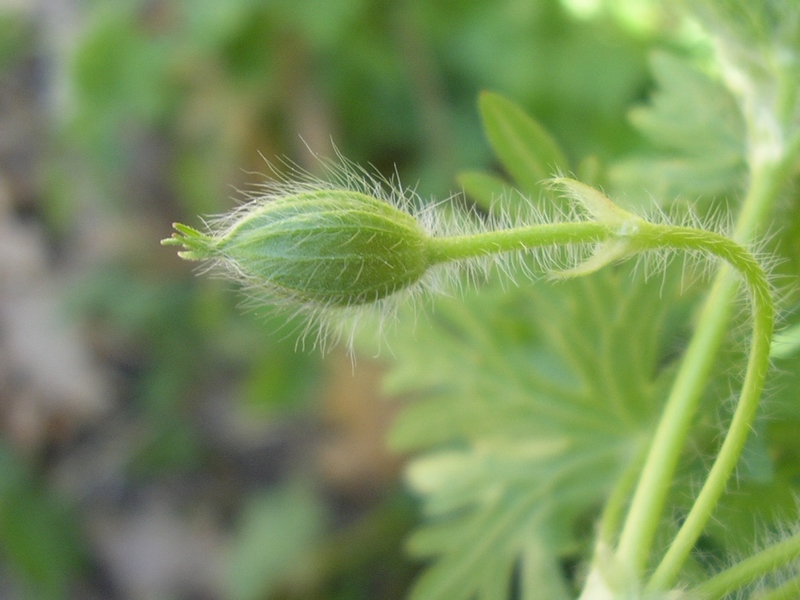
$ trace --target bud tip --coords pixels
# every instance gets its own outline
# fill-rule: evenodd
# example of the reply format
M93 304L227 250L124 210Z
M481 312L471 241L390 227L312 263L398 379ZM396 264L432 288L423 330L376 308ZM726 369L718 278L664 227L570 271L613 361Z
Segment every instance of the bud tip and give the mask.
M207 257L210 254L212 237L202 233L195 229L180 223L173 223L173 227L176 231L171 237L161 240L161 244L165 246L183 246L185 251L179 252L179 257L189 260L200 260Z

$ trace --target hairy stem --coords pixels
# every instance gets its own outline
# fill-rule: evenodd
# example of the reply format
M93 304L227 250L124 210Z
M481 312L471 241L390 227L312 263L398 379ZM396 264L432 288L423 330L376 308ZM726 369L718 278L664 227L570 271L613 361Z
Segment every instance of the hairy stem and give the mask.
M703 384L709 376L713 360L720 342L717 331L725 331L738 282L731 276L730 268L725 267L723 276L718 277L698 318L699 326L686 351L652 441L622 532L618 549L618 556L623 563L635 565L638 572L643 571L647 563L650 550L677 464L699 402Z
M747 282L750 291L754 324L754 333L742 392L727 435L706 480L685 521L672 544L646 586L647 590L667 589L671 585L703 530L726 486L727 482L737 463L756 414L761 393L769 366L769 350L773 327L774 309L766 279L761 271L745 277L755 277Z
M494 255L502 253L523 251L546 246L576 244L587 244L605 240L613 236L612 228L607 224L593 221L583 222L548 224L485 232L469 235L435 238L431 239L431 255L430 264Z
M697 328L684 356L658 426L622 532L618 554L622 561L636 566L638 572L642 572L647 564L654 537L677 465L718 350L727 329L733 304L737 291L737 283L728 267L723 267L718 274L699 315ZM743 204L734 238L743 243L752 241L765 224L789 172L792 159L797 153L797 144L793 144L787 157L776 163L764 164L753 173L748 194ZM658 577L651 581L651 587L669 585L689 550L683 547L672 552L668 561L659 570Z
M746 585L795 560L800 558L800 532L785 540L741 561L737 564L714 576L690 591L688 596L700 598L704 600L716 600ZM796 598L798 581L794 580L789 583L795 595L785 597ZM781 592L781 587L769 593L765 596L770 598L770 594Z

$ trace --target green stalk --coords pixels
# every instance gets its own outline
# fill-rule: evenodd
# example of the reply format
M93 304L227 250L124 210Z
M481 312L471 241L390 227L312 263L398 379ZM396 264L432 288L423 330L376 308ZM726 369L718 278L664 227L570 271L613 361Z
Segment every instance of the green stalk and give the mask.
M536 225L511 229L491 231L468 235L434 238L430 239L430 265L440 263L494 255L501 253L518 252L545 246L577 244L588 244L605 240L613 236L612 227L602 222L579 222Z
M721 341L720 333L725 331L736 289L736 281L731 276L730 269L725 266L714 284L698 319L699 325L688 347L672 387L656 430L621 534L618 555L623 564L635 565L637 572L643 571L647 563L651 546L662 514L671 482L698 406L704 382L708 379L716 352Z
M729 269L723 268L718 275L701 313L697 329L682 364L669 398L653 444L654 461L658 461L658 455L665 455L665 463L646 463L643 481L650 467L657 472L650 477L660 477L660 488L650 495L652 501L658 503L658 511L648 510L652 519L648 528L648 539L641 533L631 535L640 541L639 568L644 568L658 521L653 515L661 514L668 489L668 484L671 480L713 362L725 333L736 294L735 282L730 276ZM727 437L705 484L676 538L646 586L648 590L666 589L672 584L702 530L700 523L705 524L724 489L725 482L739 457L747 431L734 435L734 427L743 427L743 422L751 423L758 405L742 406L742 395ZM763 229L788 174L797 150L794 143L790 153L781 162L765 164L753 176L749 192L744 202L735 233L735 238L740 241L750 241ZM751 359L757 343L765 344L768 352L769 340L754 340L750 355ZM744 386L753 385L748 368ZM668 448L658 449L658 442L668 444ZM672 426L667 420L668 416L677 420ZM631 514L638 498L634 497Z
M800 557L800 532L746 559L718 574L692 589L687 595L692 598L696 597L705 600L716 600L742 587L751 583ZM798 580L793 580L787 583L789 587L782 586L758 598L781 598L780 594L785 592L792 591L793 595L784 597L797 598Z
M718 350L726 332L737 289L737 283L728 267L723 267L717 276L699 315L697 328L683 359L660 420L621 535L618 556L623 563L635 565L638 572L642 572L648 562L650 551L676 468ZM753 174L748 194L744 201L735 232L735 240L747 244L762 230L789 172L798 144L794 143L782 162L765 164ZM676 567L684 561L686 548L672 552L666 565L660 569L658 578L651 582L651 587L671 582L676 573Z
M754 325L754 331L743 388L727 435L706 480L685 521L664 557L646 586L647 591L666 589L670 587L703 530L726 486L727 482L735 467L756 415L759 401L769 367L769 350L773 327L774 309L766 279L761 271L756 275L757 285L749 281Z

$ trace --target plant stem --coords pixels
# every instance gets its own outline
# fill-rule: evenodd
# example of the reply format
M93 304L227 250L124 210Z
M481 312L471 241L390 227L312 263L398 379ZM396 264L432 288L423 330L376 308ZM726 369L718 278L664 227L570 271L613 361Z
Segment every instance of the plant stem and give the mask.
M618 554L623 563L635 565L639 572L644 570L676 467L719 347L726 331L737 290L737 284L728 267L723 267L718 274L699 315L697 327L683 359L657 428L622 533ZM737 241L748 244L762 230L789 172L792 159L797 153L798 144L794 143L782 160L776 163L766 163L753 173L748 193L743 204L735 233ZM652 586L663 584L671 580L690 549L682 548L679 555L673 552L668 563L669 567L664 566Z
M737 284L726 265L715 282L698 319L699 326L688 347L672 387L656 430L621 534L618 555L623 564L635 565L637 571L642 572L647 563L650 550L676 467L692 422L699 401L703 383L707 380L720 340L717 332L725 330Z
M769 350L773 329L774 309L769 286L764 272L752 256L732 241L723 238L730 247L706 248L732 265L744 278L749 291L753 320L753 335L745 378L739 400L727 435L706 480L685 521L672 544L645 588L649 591L665 589L671 585L697 539L701 534L727 484L729 478L734 469L753 423L769 365ZM686 427L685 417L679 414L680 427ZM656 523L648 524L654 528L657 524L659 512L651 516ZM658 482L663 491L664 481ZM649 475L645 472L643 480ZM726 282L732 280L726 276Z
M658 515L662 514L668 490L712 365L727 328L737 287L727 268L722 268L718 274L702 309L696 330L682 362L659 424L621 536L620 557L633 562L641 573L647 563L658 523ZM749 188L738 217L734 239L743 244L751 243L764 229L780 191L788 178L800 150L800 132L796 132L790 140L775 139L775 131L786 131L796 108L796 76L791 67L780 69L777 79L778 102L770 107L763 106L753 94L751 86L742 86L735 75L739 74L733 57L728 57L724 44L720 44L720 60L724 77L729 73L728 86L737 97L746 124L750 173ZM775 114L777 127L764 127L764 115ZM725 68L730 61L733 68Z
M582 222L547 224L478 233L469 235L435 238L431 238L431 265L442 262L456 261L471 258L496 255L502 253L523 251L545 246L579 244L589 244L607 239L612 236L612 228L603 223L591 221Z
M735 284L727 269L722 269L704 306L694 338L686 355L665 411L665 417L673 407L682 408L687 411L679 416L678 438L670 439L672 462L661 483L670 481L714 358L724 335L735 296ZM677 536L646 586L647 590L665 589L672 584L711 514L737 461L756 411L758 399L745 401L744 391L752 384L749 366L742 393L727 436L705 483L687 518ZM755 174L734 235L739 239L750 240L762 229L788 173L793 155L788 155L780 163L766 164ZM770 341L755 337L750 353L751 362L757 345L764 345L768 353ZM644 566L657 522L651 523L652 533L639 564ZM659 500L662 508L668 487L662 487ZM675 397L676 389L681 393L688 393L689 398ZM765 376L768 365L767 360L763 366ZM708 353L701 356L700 349L704 349Z
M697 597L706 600L715 600L750 583L784 565L800 557L800 532L744 560L707 580L690 591L689 597ZM792 589L796 595L798 581L793 581ZM779 592L782 588L778 589L771 592Z

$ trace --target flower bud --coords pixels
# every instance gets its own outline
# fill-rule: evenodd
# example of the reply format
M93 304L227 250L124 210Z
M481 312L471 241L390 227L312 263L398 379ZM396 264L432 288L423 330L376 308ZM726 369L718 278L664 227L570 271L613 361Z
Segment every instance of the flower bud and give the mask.
M268 200L254 201L233 214L219 233L203 234L182 224L174 224L177 233L161 243L168 245L181 245L186 249L179 254L187 260L210 260L222 264L248 284L267 290L278 299L323 306L353 306L374 302L417 283L430 265L430 237L411 215L387 202L356 191L324 189L281 196Z

